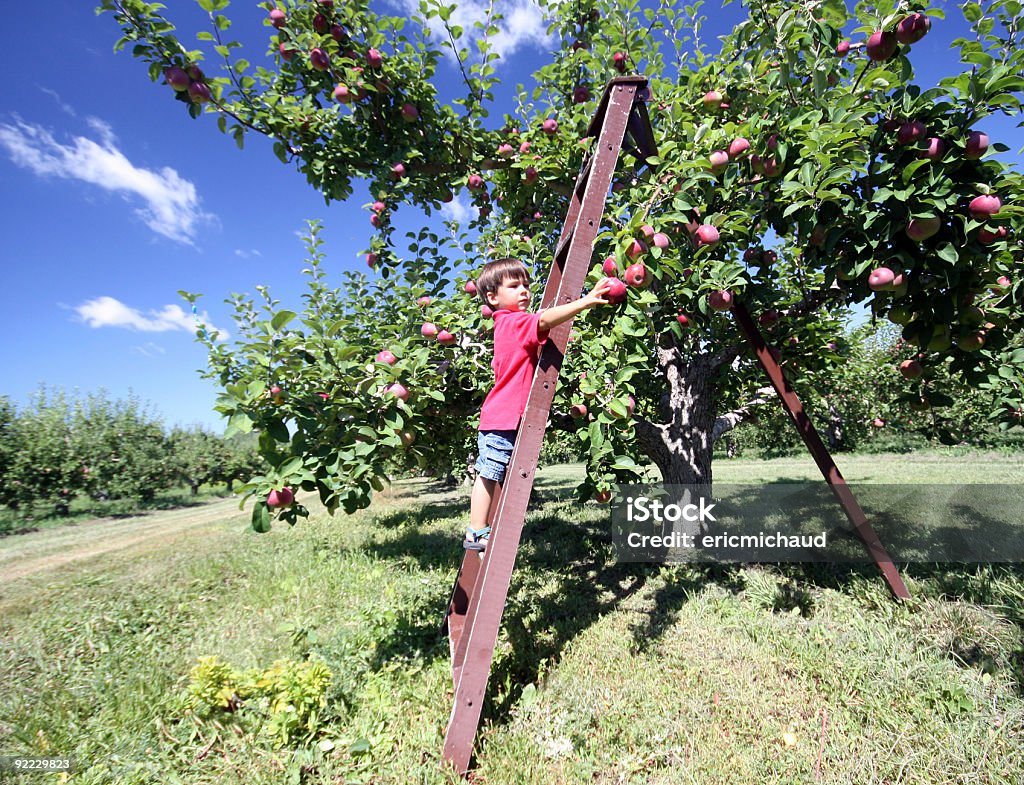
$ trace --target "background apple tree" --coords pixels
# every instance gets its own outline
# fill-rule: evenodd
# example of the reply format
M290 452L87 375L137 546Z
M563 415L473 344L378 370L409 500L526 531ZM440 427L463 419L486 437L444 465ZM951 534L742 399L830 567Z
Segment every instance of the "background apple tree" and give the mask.
M596 246L591 284L606 268L632 282L625 304L590 311L576 321L552 423L575 431L589 457L582 497L600 496L653 461L666 482L710 484L713 443L770 399L728 309L738 297L757 315L802 398L819 412L849 348L840 327L847 309L858 303L899 326L918 366L906 380L906 398L940 406L949 396L933 391L934 380L952 378L987 395L990 416L1012 423L1024 405L1021 336L1022 178L991 153L1007 149L985 135L986 116L1021 111L1023 3L1006 0L962 6L973 35L955 42L949 77L927 91L913 83L914 46L944 14L919 2L745 2L748 17L723 38L714 58L700 39L699 7L668 0L647 9L634 2L542 1L559 47L507 106L495 106L497 18L479 20L469 32L453 23L453 5L424 0L413 18L385 16L363 2L264 2L267 54L261 65L239 58L224 0L198 0L212 21L193 50L180 41L160 5L133 0L103 0L135 54L191 116L209 115L241 145L248 132L269 136L281 161L296 166L329 201L350 199L355 182L369 185L368 275L333 276L320 254L318 227L310 233L309 291L301 313L285 310L266 292L233 298L240 337L230 348L206 334L211 374L225 389L218 406L235 430L255 429L273 470L253 480L248 490L259 497L286 484L317 491L329 509L364 507L394 462L436 467L463 460L475 412L490 381L486 314L465 286L481 263L506 254L523 258L543 281L574 179L592 140L581 139L606 81L625 72L650 78L650 111L660 156L631 170L621 161ZM476 211L467 225L397 237L390 218L404 205L430 213L465 189ZM438 63L453 56L464 81L458 96L443 100L435 82ZM257 529L269 527L271 512L261 500L253 512ZM294 506L280 513L290 523L305 510Z

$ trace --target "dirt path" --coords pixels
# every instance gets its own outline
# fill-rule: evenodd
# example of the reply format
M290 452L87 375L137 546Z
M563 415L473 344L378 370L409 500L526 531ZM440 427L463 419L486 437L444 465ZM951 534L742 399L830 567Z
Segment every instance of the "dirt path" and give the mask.
M0 584L103 554L128 550L141 550L163 545L182 534L215 524L222 525L243 526L250 515L249 510L239 511L237 498L227 498L192 507L149 513L129 518L105 518L8 537L0 539Z

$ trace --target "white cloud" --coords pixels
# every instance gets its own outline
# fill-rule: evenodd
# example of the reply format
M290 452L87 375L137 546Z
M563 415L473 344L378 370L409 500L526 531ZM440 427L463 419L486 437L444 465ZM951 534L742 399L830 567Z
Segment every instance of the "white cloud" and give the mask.
M461 224L466 220L469 215L469 206L462 201L461 197L457 196L450 202L442 204L441 212L446 220L455 221Z
M450 17L449 25L463 27L465 37L455 42L470 51L470 58L475 61L477 54L475 42L479 32L474 26L475 21L486 21L489 8L496 5L504 17L498 24L499 33L491 38L493 50L503 58L507 58L520 48L526 46L544 47L552 45L554 38L547 33L547 25L541 8L532 0L504 0L499 3L492 3L487 0L461 0ZM393 4L399 7L408 15L419 14L419 0L392 0ZM449 41L441 20L435 17L429 21L429 27L437 40ZM448 56L455 57L449 48L444 50Z
M136 346L132 347L133 351L146 357L152 357L166 354L166 350L159 345L152 342L148 342L141 346Z
M72 117L76 117L77 115L73 107L66 103L57 91L44 87L40 87L40 89L44 94L48 95L54 99L61 110Z
M251 249L247 250L243 249L235 249L234 254L239 257L245 259L251 256L257 257L261 257L262 255L260 251L256 249Z
M43 127L26 123L16 117L14 124L0 124L0 142L15 163L39 175L79 180L122 195L126 198L140 198L145 204L134 211L148 227L158 234L176 241L192 245L201 222L213 218L202 211L195 185L182 177L173 169L165 166L157 171L136 167L116 146L117 141L109 124L95 118L88 118L89 127L99 136L99 141L80 136L74 137L69 144L61 144Z
M219 340L228 340L228 332L212 325L207 312L200 314L190 314L176 304L165 305L160 311L152 310L146 315L137 309L132 308L112 297L101 296L75 307L75 312L91 328L118 327L145 332L163 332L177 330L194 333L200 323L210 332L217 331Z

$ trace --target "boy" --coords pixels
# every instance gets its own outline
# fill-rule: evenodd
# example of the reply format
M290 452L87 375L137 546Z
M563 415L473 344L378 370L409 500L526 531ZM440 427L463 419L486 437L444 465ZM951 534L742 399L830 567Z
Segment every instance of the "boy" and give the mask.
M481 412L478 439L477 477L471 495L470 523L464 545L469 550L483 551L490 532L487 518L495 492L503 481L513 448L521 417L525 408L541 348L546 341L549 331L585 310L608 302L609 279L603 278L590 293L575 301L534 313L526 311L530 304L529 276L525 265L519 260L507 258L485 264L476 282L479 297L494 310L494 355L492 366L495 373L495 384L485 400Z

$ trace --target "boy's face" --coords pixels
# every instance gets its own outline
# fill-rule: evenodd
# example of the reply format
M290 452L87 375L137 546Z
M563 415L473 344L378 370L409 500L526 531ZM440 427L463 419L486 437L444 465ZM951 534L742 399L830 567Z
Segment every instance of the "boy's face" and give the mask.
M526 311L530 305L531 295L528 283L520 279L505 278L495 292L487 294L487 299L492 308L514 311Z

